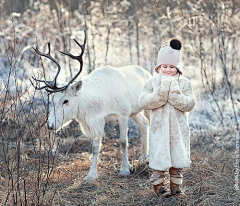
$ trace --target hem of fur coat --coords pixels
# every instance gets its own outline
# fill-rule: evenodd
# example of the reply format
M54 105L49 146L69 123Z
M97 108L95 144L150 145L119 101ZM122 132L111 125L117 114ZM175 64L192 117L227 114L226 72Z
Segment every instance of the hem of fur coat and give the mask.
M149 168L155 170L160 171L164 171L168 170L172 167L182 169L190 168L192 166L188 165L190 166L177 167L173 166L165 168L161 168L161 169L153 167L152 168L149 164Z

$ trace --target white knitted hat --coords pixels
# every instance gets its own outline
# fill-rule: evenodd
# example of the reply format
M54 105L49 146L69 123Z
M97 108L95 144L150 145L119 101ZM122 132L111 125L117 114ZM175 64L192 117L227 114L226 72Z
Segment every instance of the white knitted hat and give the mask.
M182 75L183 71L180 64L180 54L181 46L182 46L180 41L176 39L172 39L170 42L170 45L165 45L161 47L158 53L158 57L157 64L155 67L155 71L157 71L157 69L160 65L165 64L169 64L175 66Z

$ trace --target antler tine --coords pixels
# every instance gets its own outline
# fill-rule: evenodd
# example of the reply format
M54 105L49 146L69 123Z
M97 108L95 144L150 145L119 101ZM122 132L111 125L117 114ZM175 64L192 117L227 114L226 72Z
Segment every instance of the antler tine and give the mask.
M52 81L39 80L33 77L32 77L35 81L45 83L45 86L41 87L37 87L33 85L32 81L30 80L35 89L39 90L44 89L48 92L50 93L59 92L65 90L78 76L82 71L83 65L83 61L82 57L85 49L86 39L86 32L84 29L84 36L85 34L84 41L84 42L81 46L80 42L79 44L75 38L74 40L78 45L81 49L81 51L80 55L76 56L66 52L60 52L62 53L69 56L70 58L78 60L80 64L80 68L78 72L65 86L61 87L57 87L56 82L57 82L57 78L60 72L61 68L58 62L51 56L50 51L50 43L48 43L48 53L46 53L46 54L40 51L39 52L38 46L37 44L36 48L32 48L41 56L43 56L51 60L57 65L58 69L57 73Z
M77 56L75 56L67 52L62 52L61 50L61 53L67 55L73 59L80 60L82 60L82 57L85 49L86 39L86 30L84 30L84 35L85 35L84 39L84 43L81 45L75 38L74 40L77 45L81 48L81 54Z
M34 85L31 79L29 79L33 87L37 90L41 90L47 88L47 86L46 85L41 87L38 87ZM32 78L34 79L33 76Z
M80 55L83 55L85 49L86 39L86 30L84 30L84 36L85 36L83 45L81 45L75 38L74 40L76 44L80 47L82 51Z
M72 83L78 76L82 71L83 66L83 62L82 57L85 49L86 39L86 30L84 30L84 43L81 45L75 38L74 40L81 49L81 51L80 55L76 56L73 55L67 52L61 52L61 53L66 55L73 59L78 60L80 64L80 69L76 75L72 78L66 86L66 87Z
M47 88L45 90L50 93L53 93L62 91L66 89L68 85L55 89L51 89Z
M52 57L50 53L51 49L50 42L46 45L48 45L48 52L46 54L40 51L37 44L36 48L32 48L41 56L43 56L49 59L55 63L57 65L58 69L58 70L53 80L54 81L48 81L33 79L40 82L44 82L45 83L47 87L54 89L58 88L57 87L56 83L58 75L59 75L61 68L57 60L56 60Z
M36 79L36 78L32 76L32 80L33 79L36 81L45 83L47 81Z
M55 87L51 85L53 85L53 81L48 81L36 79L37 78L33 77L31 78L33 79L37 82L40 82L45 83L46 87L52 88L56 88Z

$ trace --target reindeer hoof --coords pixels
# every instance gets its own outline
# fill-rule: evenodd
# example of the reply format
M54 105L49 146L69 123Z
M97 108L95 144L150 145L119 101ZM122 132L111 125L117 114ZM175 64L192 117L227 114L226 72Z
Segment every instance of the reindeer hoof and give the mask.
M96 181L98 179L98 175L93 175L89 174L85 177L84 181Z
M126 168L121 168L120 173L118 173L122 176L129 176L131 173L131 165L129 164L130 165Z
M122 176L129 176L131 173L130 169L129 171L125 171L121 170L119 174Z

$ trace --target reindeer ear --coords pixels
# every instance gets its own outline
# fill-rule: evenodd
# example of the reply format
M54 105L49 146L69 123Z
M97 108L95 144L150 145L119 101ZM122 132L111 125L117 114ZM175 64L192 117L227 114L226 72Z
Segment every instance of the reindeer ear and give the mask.
M76 82L74 86L76 91L80 90L82 86L82 81L77 81L79 82Z
M81 89L82 85L82 81L80 81L76 82L71 88L73 96L74 94L75 96L77 92Z

